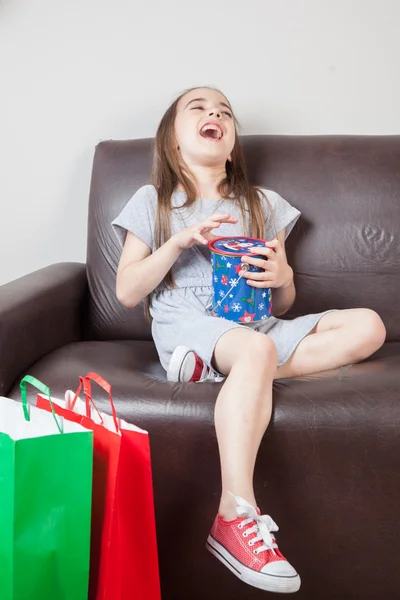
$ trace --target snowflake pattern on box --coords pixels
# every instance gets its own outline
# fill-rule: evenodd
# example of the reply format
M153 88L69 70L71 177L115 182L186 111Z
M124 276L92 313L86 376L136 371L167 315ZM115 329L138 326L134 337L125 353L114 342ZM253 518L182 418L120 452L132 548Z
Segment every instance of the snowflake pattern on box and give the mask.
M268 288L256 288L248 285L246 277L240 277L239 272L242 268L243 264L241 260L242 256L261 257L255 253L250 253L249 248L253 246L264 246L263 241L242 237L235 237L231 238L221 238L210 243L212 271L212 296L213 302L209 314L237 322L248 323L267 319L272 313L272 291ZM261 269L249 264L248 272L260 272Z

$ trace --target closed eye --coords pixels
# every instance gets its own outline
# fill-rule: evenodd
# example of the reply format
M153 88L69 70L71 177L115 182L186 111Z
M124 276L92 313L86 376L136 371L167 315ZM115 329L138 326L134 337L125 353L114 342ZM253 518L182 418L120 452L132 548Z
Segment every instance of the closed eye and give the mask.
M202 106L195 106L191 108L189 109L191 110L204 110L204 107ZM227 111L222 111L222 114L224 114L228 116L228 117L232 119L233 117L231 113Z

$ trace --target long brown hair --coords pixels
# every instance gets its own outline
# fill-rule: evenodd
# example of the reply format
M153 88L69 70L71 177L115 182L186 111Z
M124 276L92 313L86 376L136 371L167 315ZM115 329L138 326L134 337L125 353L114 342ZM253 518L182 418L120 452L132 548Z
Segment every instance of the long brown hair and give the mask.
M157 210L154 235L156 249L165 243L171 236L171 196L179 184L185 192L187 198L183 206L189 207L195 203L197 196L196 184L193 176L181 158L177 148L175 133L175 122L178 103L183 96L192 91L200 88L194 87L183 92L169 107L160 121L155 138L152 177L152 182L158 194ZM240 208L244 230L243 235L264 239L265 235L265 215L263 210L258 188L250 184L243 153L237 132L238 122L234 116L235 128L235 141L231 156L231 161L226 161L226 177L222 179L218 185L218 192L223 199L231 198ZM171 268L164 278L164 283L169 287L175 287ZM145 300L145 312L147 320L151 322L150 308L150 294ZM248 214L248 219L244 216L247 208ZM218 89L207 87L220 93ZM269 200L263 195L266 201Z

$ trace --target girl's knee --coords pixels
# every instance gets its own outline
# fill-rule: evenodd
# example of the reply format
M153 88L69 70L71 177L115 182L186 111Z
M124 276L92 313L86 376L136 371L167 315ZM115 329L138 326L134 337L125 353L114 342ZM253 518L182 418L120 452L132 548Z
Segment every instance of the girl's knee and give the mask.
M257 363L262 365L269 364L277 367L278 359L278 353L274 343L266 334L255 332L253 337L248 340L243 352Z
M230 331L223 335L217 343L214 353L213 360L213 365L220 372L227 375L233 366L242 364L250 360L256 367L271 365L272 368L276 368L278 361L278 354L274 343L269 337L264 334L243 328L239 328Z
M386 329L380 316L374 311L370 309L360 309L359 328L358 327L359 334L360 346L364 349L368 356L380 348L386 340Z

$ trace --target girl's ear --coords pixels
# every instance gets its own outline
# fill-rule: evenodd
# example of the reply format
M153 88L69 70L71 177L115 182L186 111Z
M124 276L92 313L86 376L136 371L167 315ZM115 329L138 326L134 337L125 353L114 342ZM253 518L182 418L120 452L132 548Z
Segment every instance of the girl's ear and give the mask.
M232 157L230 154L227 159L229 162L232 162Z

